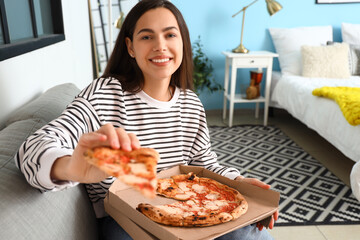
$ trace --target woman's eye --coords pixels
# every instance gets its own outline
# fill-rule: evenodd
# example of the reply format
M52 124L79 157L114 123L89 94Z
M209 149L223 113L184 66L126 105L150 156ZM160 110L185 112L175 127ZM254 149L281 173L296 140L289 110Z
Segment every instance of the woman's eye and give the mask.
M150 36L145 36L141 37L142 40L146 40L150 39Z
M172 38L176 37L176 34L170 33L172 34L168 34L169 39L170 38Z

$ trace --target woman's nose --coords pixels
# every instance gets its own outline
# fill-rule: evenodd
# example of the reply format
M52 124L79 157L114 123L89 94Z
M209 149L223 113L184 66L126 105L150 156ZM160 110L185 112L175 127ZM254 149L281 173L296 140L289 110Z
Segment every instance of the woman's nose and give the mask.
M166 49L166 43L165 39L162 38L158 38L155 42L153 49L153 51L159 51L161 52L166 51L167 47Z

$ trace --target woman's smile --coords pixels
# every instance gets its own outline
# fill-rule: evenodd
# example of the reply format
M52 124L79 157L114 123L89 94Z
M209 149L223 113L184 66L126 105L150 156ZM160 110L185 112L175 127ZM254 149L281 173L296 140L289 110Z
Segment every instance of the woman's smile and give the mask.
M161 56L159 57L155 57L150 59L151 62L157 66L165 66L170 63L170 62L172 59L172 58L165 56Z

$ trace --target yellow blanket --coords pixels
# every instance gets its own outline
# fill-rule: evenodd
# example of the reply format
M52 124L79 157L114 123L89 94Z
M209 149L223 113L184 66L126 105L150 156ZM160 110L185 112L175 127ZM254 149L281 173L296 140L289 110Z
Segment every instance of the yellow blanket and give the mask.
M344 115L346 119L350 124L355 126L360 124L360 88L356 87L320 87L322 88L317 88L313 90L312 94L316 96L325 97L330 98L336 101Z

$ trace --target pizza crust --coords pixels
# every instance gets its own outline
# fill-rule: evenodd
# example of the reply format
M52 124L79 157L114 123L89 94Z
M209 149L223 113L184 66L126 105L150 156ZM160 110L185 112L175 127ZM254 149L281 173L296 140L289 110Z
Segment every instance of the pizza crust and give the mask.
M138 205L137 210L141 212L146 216L152 220L158 223L165 224L163 225L178 226L182 226L182 221L181 212L175 211L174 212L168 211L167 212L165 208L162 208L157 206L153 206L149 204L143 203L142 203Z

